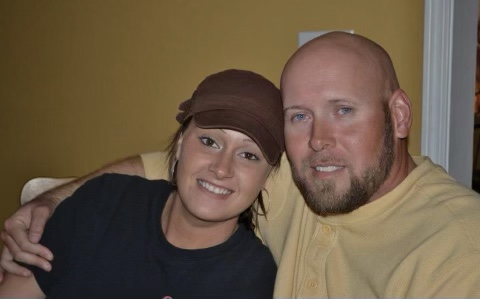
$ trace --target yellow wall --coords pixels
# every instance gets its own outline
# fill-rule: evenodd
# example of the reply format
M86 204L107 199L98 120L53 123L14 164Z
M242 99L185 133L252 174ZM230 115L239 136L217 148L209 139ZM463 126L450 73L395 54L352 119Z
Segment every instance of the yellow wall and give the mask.
M228 0L138 1L134 0L88 1L45 1L1 0L0 5L0 170L0 223L19 206L19 193L24 182L35 176L79 176L107 162L129 155L161 149L165 140L176 128L174 117L179 102L189 97L196 85L208 74L228 68L251 69L264 75L278 84L280 72L287 58L297 48L297 32L304 31L350 29L377 41L390 52L396 66L401 84L413 101L414 125L410 140L410 149L413 154L420 154L423 23L423 1L415 0Z

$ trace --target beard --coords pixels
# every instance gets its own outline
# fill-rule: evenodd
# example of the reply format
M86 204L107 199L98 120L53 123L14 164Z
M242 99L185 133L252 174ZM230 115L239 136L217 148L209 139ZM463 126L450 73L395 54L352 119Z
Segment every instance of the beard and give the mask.
M334 181L324 180L312 180L310 183L307 178L301 174L311 165L308 160L300 170L295 169L291 163L291 167L294 181L302 194L307 205L316 215L325 216L348 213L368 203L370 199L386 180L390 172L393 162L394 139L392 123L389 110L386 104L384 108L385 118L385 127L383 137L384 141L373 161L373 165L368 168L359 176L354 175L349 168L351 184L349 189L342 194L336 194L336 185Z

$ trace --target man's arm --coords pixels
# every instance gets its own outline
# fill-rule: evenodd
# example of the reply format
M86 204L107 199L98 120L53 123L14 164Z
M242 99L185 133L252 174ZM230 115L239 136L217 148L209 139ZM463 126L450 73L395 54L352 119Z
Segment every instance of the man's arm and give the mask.
M51 269L50 261L54 258L51 251L38 243L42 235L45 224L60 202L74 193L82 184L91 179L105 173L120 173L145 177L145 173L143 163L140 156L134 156L110 164L87 175L43 193L21 207L10 217L4 222L4 231L0 234L5 245L0 258L0 282L3 278L3 272L6 271L17 275L30 276L31 272L27 269L18 265L15 261L21 262L39 267L47 271Z

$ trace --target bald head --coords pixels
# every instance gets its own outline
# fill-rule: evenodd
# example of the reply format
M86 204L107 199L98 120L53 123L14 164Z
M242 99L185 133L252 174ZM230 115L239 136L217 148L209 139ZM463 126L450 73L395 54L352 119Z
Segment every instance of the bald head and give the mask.
M297 50L291 57L286 64L282 74L281 85L284 86L285 81L289 76L289 72L295 72L297 77L298 72L302 70L306 73L314 73L324 65L329 64L336 64L338 68L347 67L351 67L350 71L354 71L356 75L370 78L379 84L384 97L388 98L393 92L399 88L399 84L397 78L391 59L387 52L380 45L367 38L359 35L336 31L327 33L310 41Z

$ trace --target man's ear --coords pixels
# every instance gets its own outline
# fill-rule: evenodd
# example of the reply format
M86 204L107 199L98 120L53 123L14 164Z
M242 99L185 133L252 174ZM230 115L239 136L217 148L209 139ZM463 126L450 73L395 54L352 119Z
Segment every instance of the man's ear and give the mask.
M180 158L182 147L184 134L182 133L181 132L179 139L177 141L176 145L176 149L175 156L176 160L179 160Z
M404 91L398 88L391 96L389 104L389 108L391 113L393 126L394 126L395 136L400 139L405 138L408 136L412 123L411 104L410 100Z

